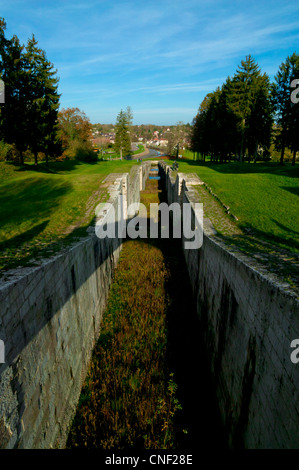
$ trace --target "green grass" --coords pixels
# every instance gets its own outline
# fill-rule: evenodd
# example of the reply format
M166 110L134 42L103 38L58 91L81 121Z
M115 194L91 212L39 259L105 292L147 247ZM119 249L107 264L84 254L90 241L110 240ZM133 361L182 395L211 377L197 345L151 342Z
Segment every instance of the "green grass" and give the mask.
M106 200L108 196L107 191L101 188L101 183L106 176L113 172L129 172L136 161L103 161L90 164L86 164L75 161L68 161L51 163L49 173L41 163L37 171L30 163L23 168L7 163L0 163L0 244L1 258L0 269L5 269L19 265L27 264L30 258L39 254L50 254L60 248L61 244L68 244L78 236L86 235L86 229L93 219L94 215L94 210L98 202Z
M121 154L113 151L111 152L107 151L103 154L103 158L105 159L109 158L114 159L119 159ZM138 144L138 150L132 152L132 155L136 155L145 151L145 147L141 144ZM99 154L99 158L101 158L101 151Z
M189 159L193 160L194 158L194 154L191 150L187 149L185 149L180 153L182 154L184 159Z
M141 144L138 144L138 150L134 151L133 154L134 155L136 155L145 151L145 147Z
M238 217L238 227L249 230L261 238L281 246L299 252L299 219L298 214L299 178L299 165L293 166L286 164L282 167L274 163L233 163L227 164L205 163L184 160L179 162L179 172L188 173L196 173L218 196L224 204L230 207L231 213Z

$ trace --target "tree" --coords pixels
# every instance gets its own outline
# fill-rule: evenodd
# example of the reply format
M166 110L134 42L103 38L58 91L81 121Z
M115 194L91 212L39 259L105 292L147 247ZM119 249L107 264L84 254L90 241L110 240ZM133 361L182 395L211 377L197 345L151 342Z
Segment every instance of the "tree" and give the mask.
M289 140L291 149L293 153L292 164L294 167L296 159L296 154L299 149L299 101L295 102L291 102L291 112L290 133Z
M98 159L93 149L91 140L92 138L92 125L89 119L84 112L78 108L63 108L58 114L58 137L62 147L64 157L87 161L92 161Z
M166 132L167 140L168 140L167 149L167 154L172 155L173 155L174 151L177 158L179 154L179 149L183 146L186 136L185 128L185 124L181 121L180 121L174 126L173 126L171 131Z
M269 77L265 74L258 78L258 84L250 116L248 122L248 133L247 137L248 139L247 144L249 152L249 160L252 154L254 157L254 164L257 160L259 147L263 152L268 150L270 146L273 123L273 107L270 95L270 84Z
M228 100L227 102L230 109L238 120L238 127L240 134L240 160L243 161L245 150L253 136L255 140L255 149L257 136L255 132L264 118L271 121L271 109L267 102L270 101L268 94L269 84L268 78L266 74L262 75L260 70L253 58L249 55L241 64L230 83L230 89L227 95ZM257 122L255 116L261 119L255 129L253 124ZM264 115L267 110L267 116Z
M209 99L209 105L207 110L206 119L207 131L206 137L208 140L209 150L211 154L211 161L218 161L220 155L222 161L224 142L222 138L221 139L223 121L222 110L221 98L222 94L221 89L218 87L214 92L210 94Z
M278 72L274 77L275 81L272 86L272 100L275 111L275 120L277 125L277 129L275 141L276 148L281 150L280 163L282 166L284 157L285 149L288 145L292 148L295 156L298 148L298 112L297 105L291 102L291 94L292 90L290 87L293 80L299 78L299 55L293 52L292 56L288 56L285 62L280 65Z
M197 114L193 120L192 126L191 137L191 148L194 153L196 153L198 160L198 155L200 152L204 160L210 149L210 144L208 136L208 123L207 121L208 111L212 94L210 93L205 97L200 106Z
M206 155L210 152L212 161L218 161L219 158L221 162L226 161L228 156L229 159L235 148L235 143L238 138L238 135L235 116L228 107L227 103L230 83L228 78L220 90L219 86L214 92L207 95L201 104L197 115L193 124L192 145L193 151L200 152L205 160Z
M28 127L27 108L28 81L24 68L23 46L20 45L19 39L14 35L10 40L5 37L6 24L3 18L0 21L0 77L3 81L5 85L5 105L1 106L0 123L0 139L9 144L14 144L20 155L21 163L23 165L23 153L27 146L27 131Z
M24 57L25 61L25 69L28 75L28 91L27 114L30 125L28 131L29 141L29 145L34 154L35 164L37 166L37 155L39 151L45 153L48 166L48 156L56 153L58 143L56 138L59 101L60 96L58 93L58 79L56 76L57 71L53 69L53 64L47 60L45 52L37 46L37 42L34 35L28 41Z
M248 56L241 64L233 78L228 77L223 85L205 97L193 122L192 145L194 151L202 153L204 157L207 153L211 153L211 160L223 162L231 159L232 154L237 153L242 162L246 151L248 151L248 160L253 155L256 162L259 148L269 148L273 118L272 117L273 112L269 93L270 87L269 79L266 74L262 74L251 56Z
M53 66L46 58L45 52L37 47L37 42L33 36L27 43L26 51L15 35L10 40L5 37L6 24L4 19L0 19L0 76L5 84L5 106L1 107L0 122L0 136L7 144L14 144L20 156L21 164L24 164L23 153L28 148L34 152L35 162L37 166L37 154L40 150L45 153L48 162L48 155L56 152L56 130L59 96L57 91L58 83L56 72L52 70Z
M122 160L123 155L128 155L131 151L131 143L129 126L132 118L131 114L128 115L128 113L121 110L117 116L115 128L115 149L120 153L120 157Z
M70 146L72 142L76 140L84 142L88 142L91 138L92 132L92 126L89 119L86 115L85 112L76 107L77 108L63 108L58 114L58 133L64 150Z

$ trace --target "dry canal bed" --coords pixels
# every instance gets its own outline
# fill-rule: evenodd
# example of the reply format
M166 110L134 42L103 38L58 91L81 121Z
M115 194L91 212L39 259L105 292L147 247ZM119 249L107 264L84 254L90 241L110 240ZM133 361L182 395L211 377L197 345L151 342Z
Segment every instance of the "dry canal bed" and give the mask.
M128 449L205 449L225 448L225 441L221 430L219 416L201 340L201 335L193 302L180 239L143 239L125 240L110 292L107 307L103 315L101 332L81 394L67 444L67 448ZM164 195L158 179L148 179L140 200L148 209L150 203L164 201Z

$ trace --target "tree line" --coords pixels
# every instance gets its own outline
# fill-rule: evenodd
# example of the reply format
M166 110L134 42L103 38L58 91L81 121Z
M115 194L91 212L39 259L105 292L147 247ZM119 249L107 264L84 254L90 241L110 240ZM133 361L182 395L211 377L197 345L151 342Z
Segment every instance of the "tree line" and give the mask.
M234 156L240 161L247 159L256 162L258 158L268 159L270 155L270 144L274 144L275 149L280 151L280 163L283 164L286 147L291 149L293 156L291 164L295 164L296 153L299 149L299 105L296 99L291 100L291 93L296 94L296 90L292 90L293 85L299 83L299 54L293 53L280 66L272 84L268 75L262 72L252 56L250 55L239 65L233 77L228 77L223 85L205 96L192 123L191 142L191 150L205 161L207 155L211 155L211 161L229 162Z
M29 147L34 155L36 165L38 152L43 150L47 158L56 151L55 146L56 142L55 135L59 103L58 84L58 79L51 63L47 59L45 52L39 48L34 35L29 39L26 46L22 45L15 34L10 40L5 37L6 24L4 19L0 19L0 74L5 86L5 104L1 105L0 124L0 139L7 144L14 144L19 156L21 163L24 163L24 153Z
M39 158L45 159L48 166L49 158L53 159L76 158L84 160L93 160L96 156L91 143L92 125L84 112L77 108L70 108L59 110L60 98L58 91L59 78L53 64L47 59L45 51L40 48L34 34L28 41L26 45L22 45L16 35L9 39L5 37L6 27L6 21L0 17L0 77L5 88L5 103L0 106L0 156L5 159L17 160L24 165L24 159L33 158L36 166Z

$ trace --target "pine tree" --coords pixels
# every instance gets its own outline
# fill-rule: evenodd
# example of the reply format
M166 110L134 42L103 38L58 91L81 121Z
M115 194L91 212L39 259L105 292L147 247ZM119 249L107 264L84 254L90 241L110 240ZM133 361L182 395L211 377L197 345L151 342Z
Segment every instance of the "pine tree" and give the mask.
M58 84L58 79L56 76L56 70L53 70L53 64L47 60L45 52L36 45L38 44L34 36L28 40L26 48L26 53L24 54L26 71L29 77L28 102L28 115L30 123L29 140L29 144L34 154L35 162L37 166L37 155L39 151L44 152L46 156L46 160L48 165L48 156L55 152L56 145L57 123L59 103Z
M275 119L277 126L277 130L275 142L275 147L281 150L280 161L281 166L283 163L285 148L289 145L296 152L294 149L298 148L297 138L299 130L298 125L298 111L296 106L291 100L291 94L292 90L290 86L293 80L299 78L299 55L293 52L292 56L288 56L285 62L280 65L278 72L274 78L275 80L272 86L272 99L275 111Z
M52 64L47 60L45 52L37 47L37 42L33 36L28 42L26 49L21 45L17 36L13 36L10 40L5 37L6 24L4 19L0 19L0 76L5 84L5 106L1 106L0 123L0 138L9 144L14 144L20 155L21 164L23 164L23 153L28 147L34 152L35 162L37 166L37 151L44 151L48 163L48 156L56 152L57 148L57 117L59 104L58 81Z
M134 138L133 123L133 114L132 110L130 106L127 106L126 111L128 125L130 136L130 141L132 142Z
M253 131L250 127L253 121L254 113L258 112L257 103L257 98L263 85L264 81L259 68L252 57L248 55L238 68L237 71L231 81L230 92L228 95L228 105L230 109L236 117L238 122L238 126L240 133L240 160L244 160L245 150L248 145L249 140L252 135Z
M293 167L295 164L297 151L299 151L299 101L295 102L291 102L291 115L290 132L289 141L293 154L292 163ZM299 78L299 74L298 72L298 76Z
M123 155L128 155L131 151L131 143L129 126L130 122L130 116L128 117L127 113L121 110L117 117L115 128L115 149L120 153L120 157L122 160Z
M26 121L27 112L26 95L28 90L27 81L27 76L24 69L23 47L20 43L18 38L14 35L11 40L5 37L6 24L3 18L0 21L0 77L3 81L5 85L5 105L1 106L0 123L0 139L2 139L7 143L14 144L20 155L21 164L23 164L23 153L27 146L27 119Z
M254 157L254 162L256 163L259 148L261 148L263 152L267 152L270 146L273 122L273 107L270 96L270 80L266 73L257 78L257 86L252 108L248 123L248 137L247 144L249 152L249 160L252 154Z

